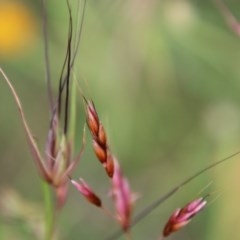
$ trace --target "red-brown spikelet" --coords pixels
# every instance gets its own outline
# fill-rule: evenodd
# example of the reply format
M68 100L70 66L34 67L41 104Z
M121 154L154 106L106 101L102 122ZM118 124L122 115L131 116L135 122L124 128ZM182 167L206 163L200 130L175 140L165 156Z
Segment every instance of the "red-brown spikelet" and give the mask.
M112 178L114 173L114 169L115 165L114 167L114 162L112 154L109 152L108 151L108 155L106 165L105 163L104 167L109 177Z
M93 102L85 99L86 106L87 124L92 136L92 142L94 151L101 164L102 164L105 169L106 172L109 177L112 178L114 171L114 166L113 157L107 143L107 138L105 130L102 124L99 119L96 109Z
M97 157L102 164L106 163L107 157L107 153L106 149L104 149L94 138L93 141L93 145L94 151Z
M166 237L170 235L172 233L179 230L180 229L189 223L196 214L197 214L206 206L207 202L205 199L206 197L204 198L199 198L190 202L191 203L186 204L183 208L179 208L173 212L173 213L170 217L163 230L163 236Z
M78 182L74 180L71 180L71 182L84 197L92 204L98 207L101 207L102 205L101 199L97 196L89 186L84 180L80 178Z
M89 129L91 132L93 136L98 136L99 127L100 123L97 112L96 111L94 104L92 101L86 101L87 105L87 122Z

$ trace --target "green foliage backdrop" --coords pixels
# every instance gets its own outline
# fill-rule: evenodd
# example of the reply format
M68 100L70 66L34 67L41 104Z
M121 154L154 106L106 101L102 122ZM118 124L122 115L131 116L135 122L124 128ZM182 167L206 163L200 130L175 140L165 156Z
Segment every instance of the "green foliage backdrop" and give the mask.
M152 0L145 1L137 0L104 0L98 1L88 0L81 41L74 73L85 94L93 99L109 136L111 148L118 158L133 189L142 195L135 207L136 212L199 169L240 149L240 39L226 23L221 13L213 1L170 0L166 1ZM171 212L197 196L208 183L213 182L201 195L212 192L213 203L194 220L192 224L169 238L191 240L238 239L239 235L237 230L240 220L239 202L240 198L239 160L237 158L203 175L182 190L140 223L133 230L134 239L157 239L167 218ZM19 1L30 13L34 28L29 43L12 53L0 54L0 64L14 84L21 98L30 125L38 142L43 148L47 133L49 117L44 65L41 7L40 1L26 1ZM36 170L30 155L16 106L6 85L1 80L0 85L0 117L0 184L2 199L6 194L6 189L14 189L28 205L34 204L34 215L42 209L42 200L41 189ZM72 187L67 204L59 218L59 239L105 239L117 226L94 207L88 205ZM53 84L57 87L66 49L68 18L65 0L47 1L51 65ZM107 190L108 186L101 168L92 151L89 134L87 140L87 148L74 177L84 177L108 203ZM0 239L33 239L29 229L31 225L23 221L6 221L2 210L0 228ZM76 141L81 141L84 118L83 105L79 95ZM238 1L230 0L225 2L236 17L240 19ZM32 216L31 211L26 217Z

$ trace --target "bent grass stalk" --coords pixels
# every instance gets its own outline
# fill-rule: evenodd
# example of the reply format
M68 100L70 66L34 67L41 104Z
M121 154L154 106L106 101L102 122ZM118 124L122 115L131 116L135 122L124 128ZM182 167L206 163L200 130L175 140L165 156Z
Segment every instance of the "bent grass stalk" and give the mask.
M40 172L40 175L45 175L46 170L45 163L41 160L42 158L30 129L26 120L24 112L19 98L13 86L5 73L0 66L0 72L4 78L5 81L9 87L17 105L20 115L27 138L27 140L30 146L31 152L33 156L33 158Z
M54 228L54 218L55 213L51 196L49 185L42 179L41 180L42 187L43 191L43 195L45 204L45 213L46 223L45 228L46 226L45 233L45 240L51 240L53 236ZM9 87L12 93L17 104L18 110L19 110L22 121L29 145L34 147L31 147L32 154L40 160L41 159L41 155L36 144L31 132L31 131L28 126L20 101L15 90L7 76L0 66L0 72L2 75L5 81ZM44 165L39 164L39 162L35 160L34 156L33 158L37 165L40 170L41 173L44 173ZM41 163L44 164L44 162Z

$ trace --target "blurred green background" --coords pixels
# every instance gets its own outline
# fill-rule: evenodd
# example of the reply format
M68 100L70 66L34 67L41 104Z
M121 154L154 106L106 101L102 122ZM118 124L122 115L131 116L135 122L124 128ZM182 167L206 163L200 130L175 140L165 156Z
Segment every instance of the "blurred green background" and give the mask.
M142 197L136 202L135 213L192 174L212 162L225 157L239 150L240 144L240 39L227 25L221 13L213 1L203 0L147 0L103 0L99 1L87 0L86 12L80 46L75 66L74 73L85 94L93 99L107 131L111 148L119 160L133 190L140 193ZM44 47L43 43L41 1L19 0L6 1L0 0L0 64L14 85L20 97L29 123L40 146L44 149L49 120L48 104L44 64ZM9 90L0 76L0 117L0 151L1 155L0 168L1 212L0 221L0 239L41 239L43 204L42 190L35 166L31 157L17 109ZM239 239L240 205L240 156L236 158L206 173L185 187L132 229L133 239L158 239L165 223L172 211L200 195L211 193L210 205L188 226L168 239L201 240ZM58 228L58 239L104 239L113 232L118 225L95 208L89 205L71 186L68 201L59 217ZM57 86L65 54L68 26L68 16L65 0L47 1L49 37L50 66L54 86ZM88 133L86 152L73 177L82 177L89 183L111 208L108 192L109 185L102 168L92 152L90 137ZM79 95L76 140L80 147L85 116L82 102ZM240 4L235 0L229 0L225 2L236 17L240 19ZM76 10L76 1L72 1L73 9ZM210 187L199 192L210 183Z

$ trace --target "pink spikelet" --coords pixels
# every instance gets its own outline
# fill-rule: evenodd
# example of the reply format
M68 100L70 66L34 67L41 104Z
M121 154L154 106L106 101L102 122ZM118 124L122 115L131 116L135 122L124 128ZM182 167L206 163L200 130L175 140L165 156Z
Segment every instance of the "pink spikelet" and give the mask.
M195 200L194 200L187 204L182 208L179 208L173 212L173 213L170 217L163 230L163 236L166 237L170 235L172 233L179 230L185 226L191 221L194 216L198 214L201 210L203 210L207 203L208 202L204 199L206 198L199 198Z
M56 194L58 204L58 208L59 207L63 206L66 200L67 195L68 191L68 177L76 167L80 160L82 156L84 150L85 144L85 135L83 135L83 144L81 149L77 156L73 157L72 143L62 131L58 123L58 117L56 113L54 113L52 121L48 133L45 150L45 159L46 167L48 174L48 180L47 178L48 183L54 187Z
M128 232L131 223L131 219L133 202L136 200L137 196L131 192L130 187L127 180L122 174L120 167L116 159L114 159L114 165L115 169L114 174L112 180L112 194L113 200L115 204L116 213L116 217L120 224L124 232Z
M7 77L3 70L0 67L0 72L3 76L6 82L10 89L15 101L18 108L28 143L29 147L31 151L32 157L35 163L39 173L42 179L52 186L55 191L58 205L58 207L62 207L65 202L67 196L68 184L68 175L70 175L77 166L83 154L85 146L85 133L83 136L82 142L82 146L77 156L73 157L72 147L72 143L70 139L64 134L59 125L58 121L59 117L57 112L53 113L52 119L48 133L46 144L45 153L44 157L41 153L30 128L28 124L24 113L20 99L14 87L11 82Z
M89 186L84 180L80 178L78 183L76 180L71 180L71 182L76 188L87 200L89 202L94 205L98 207L101 207L102 205L101 199L97 196Z

